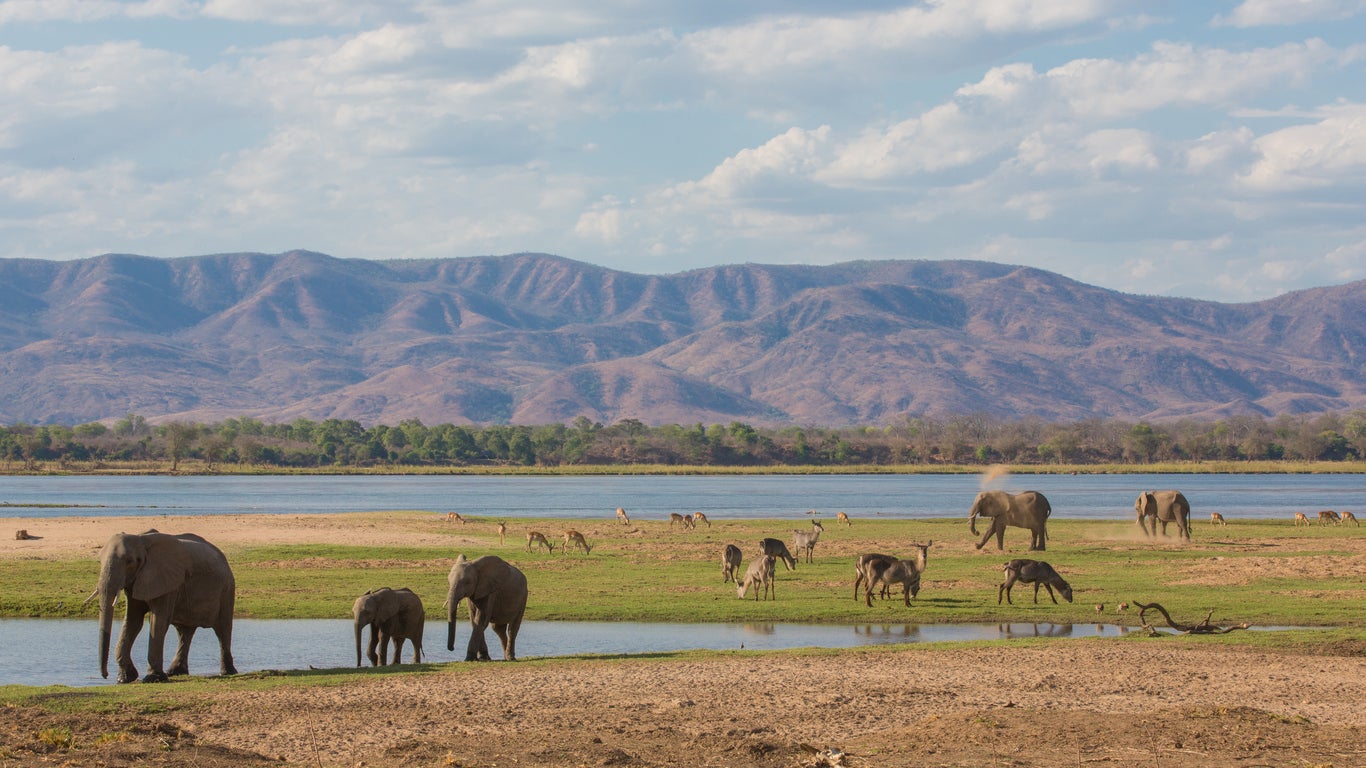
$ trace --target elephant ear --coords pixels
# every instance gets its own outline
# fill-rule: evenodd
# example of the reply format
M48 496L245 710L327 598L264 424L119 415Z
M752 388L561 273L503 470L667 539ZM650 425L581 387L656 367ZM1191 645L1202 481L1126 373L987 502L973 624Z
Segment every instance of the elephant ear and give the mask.
M399 611L402 606L401 602L396 595L391 592L380 596L381 597L373 603L374 612L373 621L383 623L390 621Z
M131 594L132 598L144 601L153 599L180 588L185 582L192 568L192 559L184 543L172 536L158 533L145 535L146 560L135 576Z

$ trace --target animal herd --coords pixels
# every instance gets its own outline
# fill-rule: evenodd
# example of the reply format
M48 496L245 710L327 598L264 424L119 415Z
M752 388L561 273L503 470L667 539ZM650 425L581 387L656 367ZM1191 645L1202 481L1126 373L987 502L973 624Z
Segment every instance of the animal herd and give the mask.
M163 681L168 675L187 674L190 642L197 628L213 628L220 645L220 674L235 674L231 645L235 581L224 554L195 534L168 535L151 529L141 535L117 534L102 548L99 584L87 602L100 597L100 670L107 678L113 607L122 591L128 608L117 646L118 682L132 682L139 678L130 656L132 645L147 618L151 625L145 681ZM468 600L471 629L465 660L489 660L484 630L491 628L499 638L505 660L516 660L515 643L527 603L527 579L519 569L497 556L487 555L470 560L460 554L449 573L446 603L448 651L455 648L457 608ZM368 658L373 666L399 662L405 642L410 644L413 663L423 659L422 632L426 614L420 598L408 588L368 590L353 603L356 665ZM791 550L782 538L761 538L743 572L743 550L732 542L722 550L722 583L734 583L739 599L752 592L755 600L776 599L777 562L795 572L800 558L810 564L825 528L813 517L810 529L793 529ZM989 522L975 548L981 549L992 536L1003 550L1006 527L1029 529L1031 551L1046 551L1051 505L1041 493L989 491L977 495L969 514L970 531L976 537L979 518ZM894 586L901 586L904 606L919 592L933 541L909 543L914 554L906 558L880 553L860 554L854 564L854 598L871 607L874 594L886 599ZM1147 537L1166 536L1169 523L1176 526L1177 539L1190 540L1190 504L1180 490L1141 492L1133 505L1137 523ZM1072 603L1073 588L1050 563L1023 557L1005 563L997 601L1013 604L1010 591L1017 584L1033 585L1035 604L1042 587L1056 605L1058 595ZM560 540L561 556L576 548L587 556L594 549L582 532L566 528ZM1318 526L1359 524L1352 512L1325 510L1317 514ZM670 523L691 531L699 523L712 526L705 513L670 514ZM542 549L553 554L556 546L544 532L528 530L524 550ZM163 649L167 631L173 625L181 638L169 669L163 669ZM616 508L616 519L627 526L631 521L624 508ZM1224 515L1213 511L1209 524L1227 526ZM1312 524L1307 514L1296 512L1295 526ZM852 527L848 514L839 511L836 521ZM445 514L447 522L467 522L454 512ZM370 628L370 642L362 649L363 629ZM506 522L496 525L501 543L506 532ZM30 537L25 530L15 538Z

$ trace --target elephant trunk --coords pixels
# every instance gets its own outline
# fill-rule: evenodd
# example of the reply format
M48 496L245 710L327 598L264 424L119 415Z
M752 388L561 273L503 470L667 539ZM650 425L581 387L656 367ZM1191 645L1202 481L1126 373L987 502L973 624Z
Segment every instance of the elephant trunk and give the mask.
M979 513L979 509L977 505L975 505L970 512L969 521L971 534L974 536L978 535L978 532L975 521Z
M455 647L457 612L459 600L452 594L448 602L448 622L447 645L448 651L454 651Z
M356 665L358 668L362 666L362 639L363 623L358 616L354 622L355 645L356 653Z
M108 678L108 663L114 607L117 597L122 585L115 581L113 563L107 562L102 565L100 578L97 592L100 603L100 614L99 618L100 634L99 649L100 671L103 678Z

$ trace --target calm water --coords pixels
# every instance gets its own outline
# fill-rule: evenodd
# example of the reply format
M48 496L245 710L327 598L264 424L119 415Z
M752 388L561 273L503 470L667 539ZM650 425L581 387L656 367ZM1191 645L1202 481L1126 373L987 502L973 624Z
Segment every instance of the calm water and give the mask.
M1017 637L1073 637L1116 636L1129 630L1112 625L1091 624L875 625L840 626L781 624L663 624L529 621L524 623L517 642L518 657L643 653L698 649L727 650L764 650L803 647L848 647L873 644L999 639ZM111 646L111 680L100 678L98 666L98 621L91 619L0 619L0 684L89 686L111 684L116 673ZM353 668L356 660L351 620L238 620L234 622L234 660L240 673L266 669ZM429 622L424 633L425 662L439 663L463 660L470 629L466 622L459 625L455 652L445 650L445 622ZM192 674L218 674L218 645L211 629L196 632L189 661ZM146 628L136 641L132 657L141 674L146 671ZM495 634L485 633L494 659L502 658ZM175 631L171 631L165 649L167 664L175 649ZM405 645L404 661L411 661L411 650ZM121 615L113 628L116 641Z
M635 518L664 519L668 514L701 511L716 519L789 517L814 509L829 515L842 509L852 517L924 518L965 516L982 482L972 475L843 475L839 476L642 477L636 476L558 477L303 476L248 477L0 477L0 517L28 517L217 514L301 514L352 511L427 510L497 518L542 517L577 518L611 517L619 505ZM1132 504L1139 490L1179 488L1189 497L1197 519L1217 510L1230 518L1276 518L1323 509L1366 511L1366 477L1358 475L1020 475L998 481L990 487L1013 491L1038 490L1050 499L1056 518L1132 519Z

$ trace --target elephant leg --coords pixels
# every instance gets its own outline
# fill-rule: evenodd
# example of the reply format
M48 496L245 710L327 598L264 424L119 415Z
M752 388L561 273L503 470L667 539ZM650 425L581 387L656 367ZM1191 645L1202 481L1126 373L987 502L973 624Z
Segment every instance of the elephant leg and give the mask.
M983 548L986 543L996 531L996 518L991 518L991 525L988 526L986 531L979 542L974 546L979 550Z
M154 607L150 612L148 647L147 653L148 669L142 679L143 683L156 682L164 682L168 679L164 669L164 643L170 627L169 618L169 610L163 612Z
M237 671L231 650L231 643L232 627L230 617L228 622L214 627L214 631L220 645L220 675L236 675Z
M505 623L495 623L491 625L495 633L499 639L500 644L505 660L512 660L509 656L509 639L507 633L508 625Z
M176 625L178 637L177 649L170 667L167 671L168 676L189 675L188 660L190 646L197 627L188 625Z
M371 623L370 630L370 635L367 645L366 658L370 661L372 666L379 666L379 660L378 647L380 639L380 631L377 625Z
M507 625L507 637L504 648L506 661L516 661L515 641L520 628L522 619L520 616Z
M1003 546L1004 536L1006 525L1004 521L998 518L993 521L993 528L995 532L998 546L998 551L1002 551L1004 547Z
M388 651L391 639L390 633L387 629L379 628L378 651L378 659L377 666L383 666L388 664Z
M131 651L134 640L141 631L147 611L147 605L139 601L128 600L125 618L116 647L116 659L119 670L117 678L118 683L130 683L138 680L138 671L131 659Z
M486 660L488 655L484 635L486 625L478 624L472 624L472 630L470 639L467 645L467 653L464 661L477 661Z

